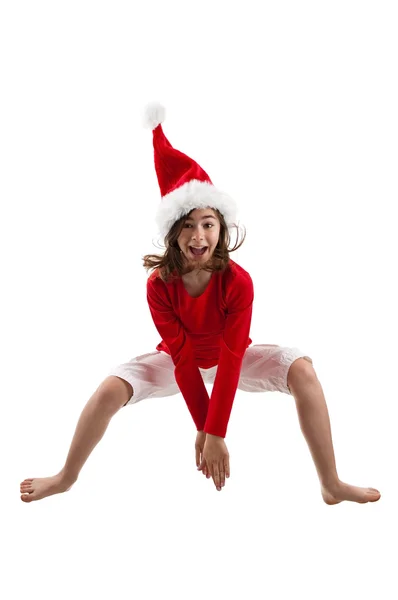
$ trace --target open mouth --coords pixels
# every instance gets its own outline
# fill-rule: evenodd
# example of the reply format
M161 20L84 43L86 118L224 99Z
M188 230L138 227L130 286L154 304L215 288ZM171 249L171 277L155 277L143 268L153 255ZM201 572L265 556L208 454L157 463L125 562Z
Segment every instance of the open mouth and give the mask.
M206 247L199 249L191 247L190 248L191 253L195 256L200 256L204 254L206 252L207 248L208 247Z

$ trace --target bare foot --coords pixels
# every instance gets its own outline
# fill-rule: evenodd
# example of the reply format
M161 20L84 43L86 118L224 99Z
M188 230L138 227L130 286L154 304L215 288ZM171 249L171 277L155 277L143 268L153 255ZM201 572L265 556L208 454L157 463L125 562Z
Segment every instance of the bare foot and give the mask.
M326 504L331 505L337 504L345 500L360 503L375 502L379 500L381 496L380 492L373 488L363 488L350 485L343 482L340 482L331 488L327 488L321 485L322 495Z
M74 482L66 481L62 474L60 473L52 477L27 479L20 484L21 500L28 503L51 495L68 491L72 486Z

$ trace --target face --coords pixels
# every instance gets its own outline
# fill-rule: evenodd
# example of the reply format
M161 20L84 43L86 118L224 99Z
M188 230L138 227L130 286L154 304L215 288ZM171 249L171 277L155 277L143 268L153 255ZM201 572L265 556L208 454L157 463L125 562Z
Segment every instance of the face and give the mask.
M203 267L206 262L210 259L218 243L220 230L220 224L215 212L209 208L203 209L195 209L190 215L186 217L182 230L177 240L179 247L189 266L194 269ZM206 247L204 254L199 255L195 255L191 249L191 247L201 248Z

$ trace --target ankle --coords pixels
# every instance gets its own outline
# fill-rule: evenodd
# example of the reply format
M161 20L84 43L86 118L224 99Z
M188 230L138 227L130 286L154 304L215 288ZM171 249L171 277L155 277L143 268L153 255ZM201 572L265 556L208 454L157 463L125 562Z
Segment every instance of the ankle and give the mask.
M79 476L74 473L69 472L71 471L66 471L64 467L58 474L62 480L63 483L70 485L74 484L77 480Z
M335 477L321 480L321 485L322 487L330 492L333 492L333 490L337 490L341 487L342 483L338 477L337 474Z

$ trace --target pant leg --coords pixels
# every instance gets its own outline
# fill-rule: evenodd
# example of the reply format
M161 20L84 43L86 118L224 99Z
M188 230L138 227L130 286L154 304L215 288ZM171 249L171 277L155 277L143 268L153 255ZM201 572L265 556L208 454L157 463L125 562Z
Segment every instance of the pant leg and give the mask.
M290 389L287 383L288 372L292 363L299 358L304 358L312 363L312 359L298 348L285 347L276 345L262 344L248 346L243 360L238 388L243 391L254 392L277 391L291 395Z
M303 357L312 363L312 359L297 348L293 348L274 345L260 345L249 346L246 351L243 361L238 385L238 389L250 392L279 391L291 395L291 392L287 384L287 377L289 369L294 360ZM174 374L174 363L168 354L162 351L154 351L134 358L111 369L108 375L117 376L129 382L133 389L133 395L126 404L134 404L146 398L153 397L166 397L180 393ZM217 365L209 369L199 368L205 384L214 384L217 369Z
M108 374L119 377L130 383L133 389L133 395L125 405L130 404L134 404L144 399L152 397L162 397L171 396L179 393L180 391L175 379L174 372L174 364L170 356L166 352L156 350L152 352L135 357L126 362L112 368Z

